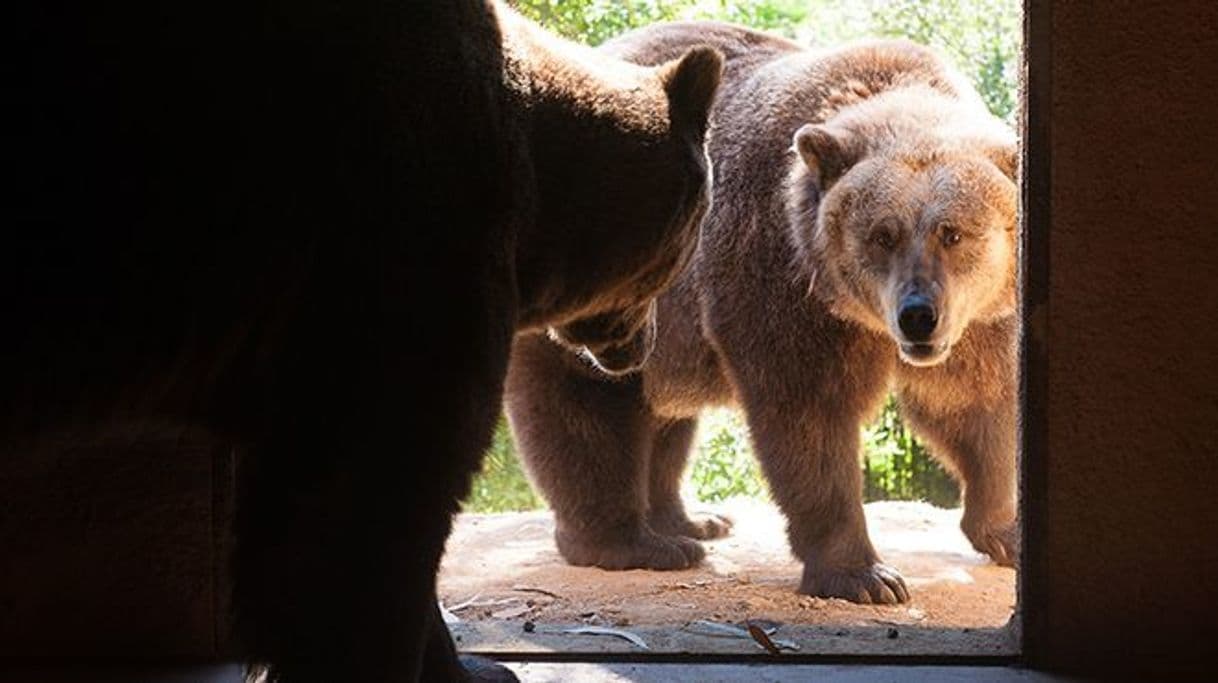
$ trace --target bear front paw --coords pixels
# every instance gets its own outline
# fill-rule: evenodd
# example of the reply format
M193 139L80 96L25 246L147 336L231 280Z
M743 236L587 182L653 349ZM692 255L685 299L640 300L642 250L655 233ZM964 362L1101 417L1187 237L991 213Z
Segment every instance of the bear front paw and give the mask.
M903 578L898 571L889 566L877 562L863 568L850 570L816 568L806 563L798 592L816 597L839 598L862 604L894 604L908 602L910 597Z
M696 513L687 515L683 510L669 513L654 513L649 516L648 522L652 529L663 535L676 536L682 536L702 540L710 540L725 537L730 533L734 521L728 516L711 513Z
M700 563L706 552L699 542L685 536L662 536L649 529L643 529L627 538L615 540L584 538L574 534L560 532L555 535L559 551L570 564L578 566L594 566L609 570L641 569L668 570L688 569Z
M960 526L976 550L989 556L999 566L1016 567L1020 554L1020 534L1017 520L998 524L972 521L967 516Z

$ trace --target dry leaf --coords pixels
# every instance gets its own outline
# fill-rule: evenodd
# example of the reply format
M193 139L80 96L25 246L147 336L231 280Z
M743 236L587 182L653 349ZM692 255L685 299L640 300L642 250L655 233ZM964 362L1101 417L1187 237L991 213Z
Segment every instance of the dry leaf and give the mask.
M562 596L551 591L541 588L522 585L517 585L512 587L512 590L516 591L537 593L557 599L562 599Z
M746 625L748 632L751 637L771 654L774 655L780 654L781 650L770 638L760 626L750 623Z
M779 650L799 651L800 647L792 641L769 637L778 631L776 627L763 627L756 624L748 623L748 630L734 625L704 620L698 620L687 624L684 630L701 635L713 637L726 637L748 639L756 641L758 645L772 652L753 632L754 628L773 646Z

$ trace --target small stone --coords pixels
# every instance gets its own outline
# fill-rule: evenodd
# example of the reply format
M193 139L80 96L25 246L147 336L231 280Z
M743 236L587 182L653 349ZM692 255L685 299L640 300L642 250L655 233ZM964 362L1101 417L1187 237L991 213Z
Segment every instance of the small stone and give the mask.
M535 623L527 619L523 624L523 631L527 633L533 633L535 630Z
M887 639L895 639L899 637L899 633L897 629L889 627L887 631Z
M801 608L808 609L819 609L823 607L822 602L816 598L809 596L802 596L799 601Z

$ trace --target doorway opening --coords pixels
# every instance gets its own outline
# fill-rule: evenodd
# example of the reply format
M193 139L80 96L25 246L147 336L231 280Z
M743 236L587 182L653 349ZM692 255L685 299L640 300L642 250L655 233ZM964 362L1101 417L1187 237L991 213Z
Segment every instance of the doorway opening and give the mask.
M554 545L555 521L521 466L507 421L501 424L483 470L453 529L439 579L439 595L457 645L464 651L501 657L759 657L848 656L1012 657L1020 654L1017 571L997 565L975 549L961 530L961 490L955 479L947 473L890 396L862 431L860 460L867 527L880 557L903 573L912 599L897 605L874 605L798 594L802 562L790 555L784 516L773 502L742 412L732 408L712 408L702 413L681 492L688 508L731 518L734 526L726 537L705 541L706 559L691 569L609 571L568 565ZM692 19L728 21L789 38L816 50L868 38L903 37L939 50L968 78L992 114L1016 129L1020 128L1023 25L1022 0L625 0L514 0L517 10L554 32L593 45L653 22Z

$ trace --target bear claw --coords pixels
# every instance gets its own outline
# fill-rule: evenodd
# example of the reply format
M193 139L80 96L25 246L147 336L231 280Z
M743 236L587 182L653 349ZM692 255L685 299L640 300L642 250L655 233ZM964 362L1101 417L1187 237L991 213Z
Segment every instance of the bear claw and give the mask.
M688 515L682 512L672 514L662 514L649 516L649 524L658 533L670 536L684 536L695 539L704 540L711 540L727 536L730 532L734 523L730 517L713 513L696 513Z
M862 604L895 604L909 602L910 596L903 578L898 571L891 567L877 562L863 569L849 570L818 570L806 565L798 592L818 597L839 598Z
M1019 561L1020 551L1019 533L1018 524L1013 522L1000 526L977 524L970 524L966 521L961 525L964 532L976 550L989 556L995 564L1006 567L1015 567Z

